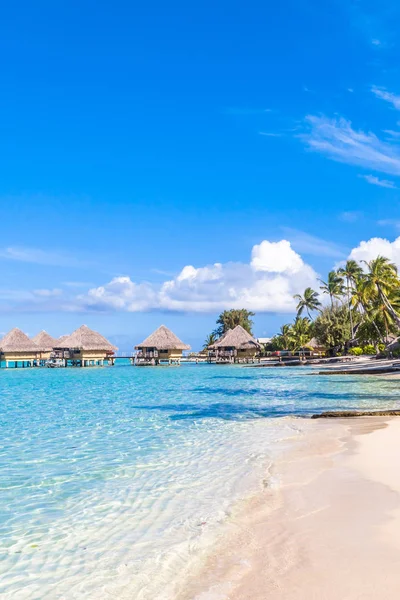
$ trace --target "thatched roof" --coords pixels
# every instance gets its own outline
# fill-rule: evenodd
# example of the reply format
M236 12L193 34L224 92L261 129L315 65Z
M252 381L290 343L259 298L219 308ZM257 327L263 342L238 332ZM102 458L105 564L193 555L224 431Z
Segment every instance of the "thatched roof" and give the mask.
M23 332L19 328L14 328L3 337L0 341L0 351L4 353L7 352L33 352L31 353L39 352L43 350L43 348L39 346L33 341Z
M99 333L91 329L85 325L83 325L68 336L64 336L58 340L57 348L76 349L90 351L102 350L109 351L114 351L118 349L111 344L108 340Z
M70 336L68 335L70 334L65 334L67 335L60 336L57 341L58 345L55 347L60 347L60 343L61 343Z
M324 348L324 345L320 344L314 336L307 344L305 344L306 347L310 347L314 349L320 348Z
M39 334L32 338L32 341L36 343L42 350L49 351L53 350L53 348L57 347L58 343L59 343L57 339L53 338L43 329Z
M220 344L232 330L233 329L228 329L223 335L207 348L210 349L215 349L218 347L217 344Z
M166 326L162 325L141 343L136 346L135 345L135 349L144 348L155 348L159 350L168 350L172 349L177 350L189 350L190 346L185 344L169 329Z
M249 349L260 349L261 345L256 341L254 337L245 330L241 325L237 325L234 329L230 330L211 347L218 348L222 348Z

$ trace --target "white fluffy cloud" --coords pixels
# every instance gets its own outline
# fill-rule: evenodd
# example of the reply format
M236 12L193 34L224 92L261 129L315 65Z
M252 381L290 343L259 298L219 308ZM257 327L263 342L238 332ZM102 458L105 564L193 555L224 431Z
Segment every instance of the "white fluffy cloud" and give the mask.
M145 282L137 284L125 275L124 277L115 277L106 285L90 289L86 296L79 296L78 300L82 302L87 308L102 309L125 310L133 312L142 311L156 307L157 303L156 293L151 284Z
M86 295L78 297L81 307L101 310L117 310L134 311L156 310L209 312L232 308L245 308L262 312L292 312L295 308L294 294L303 292L305 287L318 285L316 272L302 260L301 256L294 251L288 241L272 242L266 240L255 246L252 250L250 263L222 263L196 268L191 265L185 266L176 277L158 286L148 283L135 283L128 277L117 277L104 286L91 289Z
M395 263L400 270L400 237L397 238L392 242L384 238L375 237L367 241L363 241L355 248L350 253L349 258L359 261L364 260L369 261L375 258L379 255L387 257L391 261Z

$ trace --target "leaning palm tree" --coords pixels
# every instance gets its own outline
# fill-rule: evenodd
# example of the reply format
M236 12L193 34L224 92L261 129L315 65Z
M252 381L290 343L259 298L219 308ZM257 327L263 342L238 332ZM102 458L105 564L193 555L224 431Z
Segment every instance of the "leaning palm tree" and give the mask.
M400 327L400 317L399 315L389 300L389 296L399 290L400 284L396 265L383 256L378 256L377 258L368 262L364 261L368 268L366 275L366 282L367 288L371 293L376 292L379 298L386 307L397 326Z
M361 317L361 321L367 321L371 327L375 329L378 338L384 344L384 339L376 321L376 306L378 299L377 292L368 285L366 276L363 274L355 280L355 284L351 291L351 304Z
M348 259L345 266L338 269L338 274L346 279L346 283L348 307L350 320L351 332L351 336L353 340L354 337L354 332L353 319L351 305L351 289L355 286L358 279L362 275L363 271L360 265L353 259Z
M389 340L389 333L394 333L397 329L395 321L392 314L388 309L387 305L377 296L376 300L371 311L373 316L374 322L382 323L385 331L385 339L384 341L386 345ZM396 293L390 293L388 298L390 304L394 310L398 313L400 312L400 296L398 291L396 289Z
M313 289L309 287L305 289L303 296L299 294L294 295L294 299L298 300L297 308L297 317L301 316L304 310L306 310L308 317L311 319L310 311L320 310L321 304L318 298L318 293L313 290Z
M203 345L203 349L206 349L213 344L214 344L217 339L218 339L216 333L212 332L211 334L207 335L207 336Z
M342 276L338 274L334 269L328 273L328 278L327 282L320 280L323 285L319 287L324 293L329 294L331 302L332 308L334 299L339 299L344 293L344 289L343 280Z

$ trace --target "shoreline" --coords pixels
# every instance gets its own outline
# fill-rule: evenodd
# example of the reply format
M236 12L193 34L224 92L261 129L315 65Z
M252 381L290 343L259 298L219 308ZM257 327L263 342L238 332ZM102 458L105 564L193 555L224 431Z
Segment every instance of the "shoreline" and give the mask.
M201 565L182 585L176 600L257 600L271 599L288 600L324 599L329 600L383 597L387 600L398 598L400 557L400 476L395 465L400 436L400 420L385 415L351 419L317 420L313 429L305 437L289 447L273 467L273 475L281 481L275 490L267 487L247 500L239 502L234 508L216 543Z

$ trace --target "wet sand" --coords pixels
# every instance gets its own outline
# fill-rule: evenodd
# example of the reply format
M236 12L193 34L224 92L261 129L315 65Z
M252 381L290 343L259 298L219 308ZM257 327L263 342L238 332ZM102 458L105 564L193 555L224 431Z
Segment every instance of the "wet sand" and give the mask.
M398 599L400 592L400 417L362 417L358 419L336 419L330 422L315 421L315 428L307 438L286 451L283 459L273 467L280 484L271 488L267 486L257 495L236 507L211 555L205 560L200 571L192 574L179 595L179 600L370 600L380 598L387 600Z

